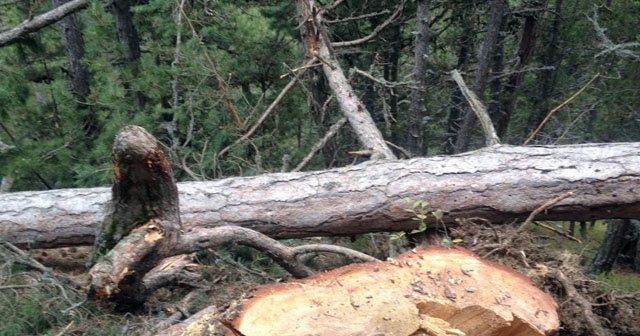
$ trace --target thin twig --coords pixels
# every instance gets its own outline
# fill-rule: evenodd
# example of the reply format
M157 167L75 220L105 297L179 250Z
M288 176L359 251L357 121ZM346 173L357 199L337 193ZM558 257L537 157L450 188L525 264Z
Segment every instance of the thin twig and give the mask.
M397 19L400 15L405 3L405 0L402 0L392 15L386 20L381 24L377 26L370 34L364 37L355 40L339 42L335 42L331 43L331 47L337 48L340 47L349 47L354 46L365 43L371 40L377 36L379 32L383 30L387 26Z
M601 75L598 73L581 88L569 98L555 108L551 110L540 124L526 140L523 144L524 147L531 141L542 128L554 113L571 102L581 93L596 79Z
M369 79L385 87L392 88L394 88L398 86L406 86L410 88L416 88L416 83L412 81L404 82L390 82L386 80L383 78L377 78L373 76L369 73L361 70L355 67L349 70L352 71Z
M546 210L554 205L559 202L565 199L574 195L574 192L567 192L567 193L560 195L549 201L548 201L530 213L530 214L525 221L519 228L519 231L521 231L528 226L539 213Z
M275 108L282 99L286 94L294 85L297 81L297 77L294 76L287 84L271 104L267 108L259 118L251 129L241 137L237 139L234 143L226 147L219 152L217 156L221 157L232 147L247 140L259 127ZM311 65L317 59L313 58L305 63L303 67Z
M581 240L571 235L566 233L544 223L536 221L534 221L531 223L539 226L556 233L567 238L575 241L580 244L582 244Z
M319 150L323 148L326 144L338 131L347 121L347 117L343 117L333 124L329 129L322 139L321 139L316 143L305 157L291 172L297 172L301 170L314 156Z
M242 129L243 124L235 107L228 92L228 88L222 78L217 71L215 65L203 43L198 43L204 50L203 54L211 72L214 76L220 89L222 92L233 119L238 129ZM190 28L192 34L195 39L200 40L201 39L190 19L185 12L183 8L180 8L181 12Z
M385 15L390 13L390 10L386 9L379 12L369 13L357 16L352 16L340 19L330 20L323 20L328 24L345 23L347 22L365 19L378 16Z
M311 63L310 61L308 65L305 65L295 68L288 70L290 71L286 73L281 75L280 78L281 79L290 75L295 75L295 73L301 71L301 70L305 70L309 68L320 66L323 64L321 63L316 63L312 61L315 61L315 57L313 57Z

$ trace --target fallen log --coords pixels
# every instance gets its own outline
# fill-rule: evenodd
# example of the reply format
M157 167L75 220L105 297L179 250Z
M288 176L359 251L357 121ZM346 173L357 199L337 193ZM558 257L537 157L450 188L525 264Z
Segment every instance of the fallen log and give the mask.
M305 279L260 287L248 300L241 302L226 312L203 314L200 318L181 328L185 335L200 335L203 329L214 335L233 335L226 330L232 327L244 335L408 335L491 335L496 336L547 335L558 329L559 323L556 304L552 297L535 287L528 278L504 267L479 258L467 250L459 249L430 248L406 253L383 263L354 264ZM214 321L230 319L233 323L218 324Z
M235 225L249 228L276 238L290 238L329 235L348 235L372 232L410 230L417 226L406 209L409 205L405 198L429 201L432 208L445 210L445 223L455 223L457 218L482 217L496 223L524 220L531 212L550 199L570 191L575 193L539 215L535 219L556 220L587 220L605 218L640 218L640 194L636 191L640 183L640 143L614 143L559 146L520 147L500 145L458 155L406 160L373 161L353 166L314 172L269 174L252 177L237 177L204 182L179 182L180 212L185 232L227 225ZM0 238L21 247L42 248L92 244L110 196L109 188L88 188L8 193L0 194Z

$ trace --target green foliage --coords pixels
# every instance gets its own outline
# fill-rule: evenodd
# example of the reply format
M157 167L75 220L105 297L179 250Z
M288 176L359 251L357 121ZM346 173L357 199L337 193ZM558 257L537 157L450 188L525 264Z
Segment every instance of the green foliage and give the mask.
M110 145L117 130L125 124L138 124L150 130L166 147L179 179L203 179L281 171L283 157L290 156L292 169L341 114L336 101L324 102L331 94L319 68L295 72L300 82L289 92L248 141L235 146L221 158L218 153L246 133L293 75L288 72L305 61L293 2L271 1L238 1L184 2L183 12L178 11L179 2L153 0L133 5L134 23L141 39L142 58L128 65L125 46L117 40L116 19L102 1L90 1L87 9L76 14L84 37L84 58L90 74L90 96L83 106L70 92L67 75L69 63L57 24L41 30L12 45L0 49L0 141L16 148L0 155L0 175L14 177L13 190L98 186L110 183ZM640 62L604 51L588 18L594 15L593 3L579 2L556 11L552 0L540 21L537 44L516 95L517 107L502 142L520 144L551 109L564 102L599 72L600 76L568 105L555 113L535 141L539 143L571 143L593 141L635 141L640 139L638 74ZM438 154L448 137L453 90L449 79L452 68L459 68L470 85L478 62L476 58L488 20L486 2L455 2L432 3L429 40L427 86L423 93L425 114L421 120L430 154ZM370 73L374 78L390 82L405 82L412 79L415 3L407 2L400 18L366 43L335 50L346 73L354 67ZM389 85L352 73L350 82L388 140L401 147L405 144L411 85ZM367 36L394 11L398 1L381 0L373 1L350 1L324 13L332 41L347 41ZM631 43L639 40L633 26L640 8L637 2L612 2L608 8L598 8L598 22L614 43ZM502 89L514 65L524 2L511 0L501 43L503 68L492 69L492 82ZM349 164L354 161L347 153L361 146L346 126L305 168L318 169ZM23 21L28 9L23 1L3 6L0 27L10 27ZM506 97L490 97L489 90L479 95L487 102ZM235 124L230 105L237 112L241 125ZM37 8L37 14L51 8L51 3ZM476 136L475 146L483 145L482 137ZM143 95L143 104L136 99L136 93ZM550 46L556 46L556 54L549 54ZM93 120L93 127L87 127L87 120ZM541 90L548 80L549 89Z
M441 209L433 210L429 210L429 202L424 200L413 200L407 197L406 200L411 206L410 208L406 208L405 211L412 214L414 216L410 219L418 223L418 227L410 232L412 234L418 233L426 231L427 227L427 221L429 217L433 217L436 222L441 221L444 213ZM401 238L405 236L406 232L402 231L391 235L391 239L396 240Z
M636 293L640 292L640 276L636 273L615 271L597 275L596 280L600 281L598 283L600 290L604 293L615 291L623 295L626 294Z

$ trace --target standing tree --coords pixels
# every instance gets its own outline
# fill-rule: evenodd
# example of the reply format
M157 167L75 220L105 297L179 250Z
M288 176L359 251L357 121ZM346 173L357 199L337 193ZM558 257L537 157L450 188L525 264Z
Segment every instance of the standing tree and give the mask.
M427 116L425 101L426 91L427 67L426 63L429 29L429 8L430 4L428 0L418 0L416 12L416 24L414 36L414 42L413 69L412 78L415 83L411 91L411 100L407 120L407 128L408 128L406 145L407 149L411 154L416 155L423 156L427 154L426 142L424 133L425 127L423 124Z
M485 34L477 56L478 62L477 68L474 74L474 79L470 89L482 100L488 80L490 65L498 49L498 46L501 42L500 33L505 12L505 7L509 5L503 0L492 0L487 3L487 21ZM456 137L455 152L460 153L468 150L472 135L477 123L477 118L474 112L467 108L463 120Z

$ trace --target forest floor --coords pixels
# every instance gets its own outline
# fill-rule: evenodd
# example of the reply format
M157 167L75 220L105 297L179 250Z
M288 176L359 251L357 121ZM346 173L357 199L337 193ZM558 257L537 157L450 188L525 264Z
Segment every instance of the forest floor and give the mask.
M139 312L118 313L107 306L97 306L80 291L65 284L55 277L55 273L69 277L81 282L85 280L84 266L89 248L70 248L29 252L33 258L54 269L54 273L44 273L25 265L23 258L0 247L0 322L0 336L23 335L150 335L167 326L173 317L192 314L208 306L214 305L222 312L230 303L247 295L257 286L287 280L287 273L261 253L248 248L233 246L215 251L204 251L198 254L197 259L202 277L197 283L180 284L157 291ZM518 234L513 226L499 225L469 221L451 231L451 239L463 238L461 245L488 259L530 276L536 285L553 296L558 304L561 323L560 335L593 335L589 319L585 314L585 303L590 305L596 322L617 335L640 335L640 275L619 267L608 275L590 276L585 273L584 266L598 247L604 231L604 225L599 223L589 231L589 241L577 242L534 225L528 228L526 235ZM378 256L385 254L383 234L362 235L355 240L323 238L323 241L347 246ZM320 269L335 268L347 263L346 259L334 256L320 255L310 262ZM562 231L566 230L567 223L548 223ZM557 278L558 270L569 281L564 283ZM577 291L571 295L567 295L568 285Z

